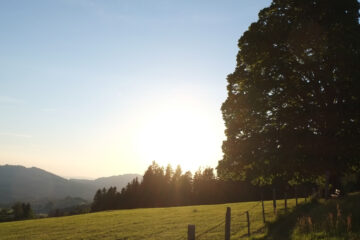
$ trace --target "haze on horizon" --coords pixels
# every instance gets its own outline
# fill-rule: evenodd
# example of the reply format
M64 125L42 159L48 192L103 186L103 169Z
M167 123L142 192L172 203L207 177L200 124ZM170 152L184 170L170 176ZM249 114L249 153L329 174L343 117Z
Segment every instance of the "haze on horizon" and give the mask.
M270 0L180 1L134 1L128 0L114 1L72 0L50 1L41 0L23 1L4 1L0 3L0 112L0 165L9 164L38 167L62 176L92 178L129 173L143 173L153 160L162 165L170 164L175 168L179 163L183 170L195 171L201 166L215 167L222 156L221 145L224 138L224 128L220 107L226 96L226 76L233 71L236 61L237 41L252 22L256 21L258 12L270 4Z

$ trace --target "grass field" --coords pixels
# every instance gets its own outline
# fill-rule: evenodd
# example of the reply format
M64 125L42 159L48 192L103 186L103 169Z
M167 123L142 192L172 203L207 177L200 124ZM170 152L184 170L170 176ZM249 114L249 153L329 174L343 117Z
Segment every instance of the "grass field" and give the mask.
M187 238L187 224L196 224L196 239L209 239L216 240L224 239L225 217L226 207L231 207L231 235L232 239L247 239L247 227L245 211L249 210L250 216L252 236L262 236L264 228L262 220L262 208L260 202L245 202L243 203L236 203L213 205L204 205L180 207L124 210L109 211L64 217L40 219L12 222L4 223L0 223L0 240L42 240L47 240L51 239L55 240L75 239L134 240L154 239L159 240L178 240ZM272 201L265 201L266 218L269 220L274 219ZM284 206L283 201L279 199L278 204L279 212ZM292 208L295 204L295 200L288 200L288 206ZM304 199L299 199L300 203Z
M259 237L258 239L276 240L279 239L306 240L315 240L319 239L336 240L360 240L360 192L356 193L351 193L338 199L332 199L326 200L322 199L300 206L293 211L278 217L278 218L267 226L267 230L266 237L263 238Z

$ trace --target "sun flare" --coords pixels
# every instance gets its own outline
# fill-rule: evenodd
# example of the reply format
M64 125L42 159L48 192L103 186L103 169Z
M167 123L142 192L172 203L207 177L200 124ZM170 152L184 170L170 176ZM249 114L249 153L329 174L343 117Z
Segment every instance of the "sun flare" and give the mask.
M222 141L221 136L223 132L221 121L216 121L219 119L212 119L212 115L206 105L190 99L179 98L168 102L157 105L146 118L139 132L139 152L141 157L150 161L154 160L162 166L169 164L174 168L179 164L183 171L191 170L193 172L201 166L207 166L210 159L215 165L221 156L220 142Z

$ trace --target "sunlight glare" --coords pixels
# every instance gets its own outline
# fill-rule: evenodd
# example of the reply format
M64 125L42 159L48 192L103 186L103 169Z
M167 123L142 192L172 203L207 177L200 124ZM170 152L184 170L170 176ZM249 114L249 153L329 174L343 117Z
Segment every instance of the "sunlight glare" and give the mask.
M139 133L139 151L141 156L148 161L155 161L160 165L165 166L170 163L174 169L179 164L183 171L191 170L194 173L200 166L209 165L209 161L215 165L221 156L221 145L223 129L221 120L213 119L214 114L210 114L210 107L188 98L178 98L178 99L158 105L151 109L151 114L148 114Z

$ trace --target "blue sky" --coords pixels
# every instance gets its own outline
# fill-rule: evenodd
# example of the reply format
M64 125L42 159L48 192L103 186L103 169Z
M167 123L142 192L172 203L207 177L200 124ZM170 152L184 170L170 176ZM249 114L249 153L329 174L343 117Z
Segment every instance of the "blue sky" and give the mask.
M84 177L91 178L133 172L142 173L153 160L163 164L181 165L184 170L195 170L200 166L216 167L218 161L221 157L221 147L224 129L220 108L226 97L226 76L234 70L238 39L251 23L256 21L259 10L269 5L269 0L180 1L162 0L151 1L145 0L91 1L74 0L44 1L0 1L0 164L18 164L28 166L36 166L66 177ZM161 146L169 150L160 153ZM194 142L186 141L187 137Z

